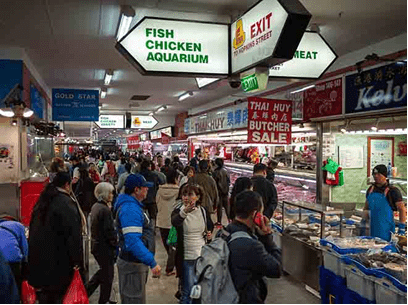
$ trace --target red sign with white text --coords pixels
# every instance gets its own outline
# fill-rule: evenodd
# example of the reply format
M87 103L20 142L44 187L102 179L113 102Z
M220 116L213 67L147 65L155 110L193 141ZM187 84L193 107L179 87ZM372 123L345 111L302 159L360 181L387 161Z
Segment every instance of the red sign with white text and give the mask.
M291 143L292 108L292 101L267 99L262 98L250 97L248 100L248 134L247 143L276 144L286 145Z
M132 136L127 138L127 148L130 149L135 149L139 148L140 144L139 146L139 136Z
M335 115L342 115L342 90L342 77L337 79L320 83L314 87L305 91L304 94L304 111L303 116L304 122L312 118L325 117Z

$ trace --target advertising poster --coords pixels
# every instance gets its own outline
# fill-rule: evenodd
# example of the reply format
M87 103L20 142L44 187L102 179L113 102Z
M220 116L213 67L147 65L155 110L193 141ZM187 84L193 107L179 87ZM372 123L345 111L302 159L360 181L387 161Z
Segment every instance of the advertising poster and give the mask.
M127 148L131 150L139 148L139 136L132 136L127 138Z
M387 138L375 137L368 137L368 163L367 176L370 177L372 173L372 169L377 165L382 164L386 166L390 165L394 167L394 158L393 160L394 152L394 137Z
M342 78L338 78L330 81L319 83L314 87L305 91L304 92L304 104L303 119L306 121L312 118L316 118L342 114L342 100L343 96L342 91Z
M292 108L292 101L278 100L250 97L248 100L248 135L247 142L250 143L273 144L279 144L286 145L291 143Z
M293 104L292 105L292 120L302 120L303 118L303 108L304 92L299 92L295 93L289 94L289 100L291 100Z

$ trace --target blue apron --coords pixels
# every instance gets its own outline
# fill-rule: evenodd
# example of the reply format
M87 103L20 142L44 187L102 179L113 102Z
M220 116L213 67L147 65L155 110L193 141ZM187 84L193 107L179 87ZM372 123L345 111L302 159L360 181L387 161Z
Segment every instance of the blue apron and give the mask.
M370 226L371 236L380 238L387 241L391 241L391 232L395 234L395 225L394 221L393 212L388 201L384 193L373 192L367 196L367 201L369 206L370 214Z

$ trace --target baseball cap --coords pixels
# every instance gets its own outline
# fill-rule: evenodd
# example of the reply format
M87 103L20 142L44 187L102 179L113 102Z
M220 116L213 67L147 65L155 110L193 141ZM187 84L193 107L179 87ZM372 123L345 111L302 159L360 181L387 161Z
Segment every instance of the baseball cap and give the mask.
M376 166L375 166L372 172L373 176L375 174L380 174L386 177L387 177L387 172L388 174L387 167L385 165L381 164Z
M153 187L153 183L151 182L147 182L145 178L142 175L138 174L130 174L127 178L125 182L125 188L133 189L137 187Z

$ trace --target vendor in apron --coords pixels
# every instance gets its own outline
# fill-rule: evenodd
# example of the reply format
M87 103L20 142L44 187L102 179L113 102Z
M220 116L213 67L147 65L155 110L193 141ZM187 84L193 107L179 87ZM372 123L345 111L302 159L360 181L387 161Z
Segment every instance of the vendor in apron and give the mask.
M366 201L364 209L365 220L369 218L370 224L370 235L387 241L391 241L391 233L395 233L394 211L399 211L399 222L397 225L399 234L405 234L406 230L406 215L407 211L400 192L396 187L390 185L387 179L387 167L384 165L378 165L371 171L375 182L368 189L366 193Z

